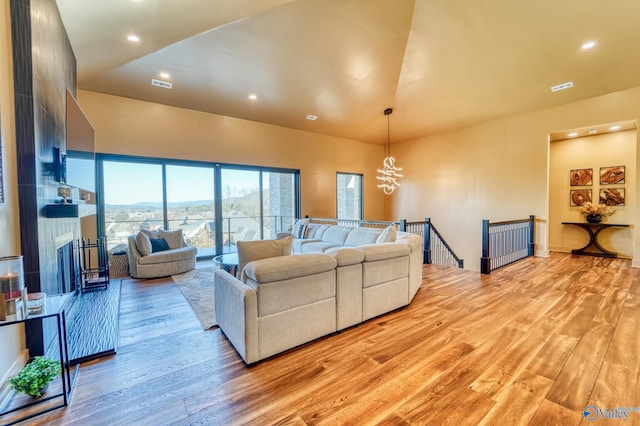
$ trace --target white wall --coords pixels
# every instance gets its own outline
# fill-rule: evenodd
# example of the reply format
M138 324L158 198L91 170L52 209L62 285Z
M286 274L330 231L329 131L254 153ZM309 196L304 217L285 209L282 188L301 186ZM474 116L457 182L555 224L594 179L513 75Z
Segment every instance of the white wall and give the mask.
M588 234L583 230L571 225L562 225L561 222L585 222L584 216L579 212L579 207L570 207L569 196L571 189L588 189L592 191L593 202L598 203L599 190L609 187L625 189L625 205L616 207L617 213L603 220L609 223L633 224L636 206L635 198L636 188L636 130L619 132L552 142L550 146L550 204L549 249L554 251L569 252L573 249L582 247L589 242ZM633 228L611 228L600 233L599 240L607 250L617 252L619 256L631 258L633 254ZM600 185L599 180L600 167L625 166L625 183L614 185ZM570 169L593 168L593 184L588 186L571 187L569 180Z
M536 215L536 255L548 255L549 199L549 134L559 130L586 127L591 125L626 120L636 120L640 115L640 87L582 101L496 120L486 123L445 133L394 144L392 150L399 166L404 167L404 177L402 185L392 196L390 215L419 220L428 215L455 252L465 260L465 268L479 270L481 251L481 224L483 219L494 221L526 218L531 214ZM638 228L634 227L633 264L640 266L640 237ZM639 212L635 211L619 218L632 225L640 223ZM626 194L629 200L636 200L638 188Z

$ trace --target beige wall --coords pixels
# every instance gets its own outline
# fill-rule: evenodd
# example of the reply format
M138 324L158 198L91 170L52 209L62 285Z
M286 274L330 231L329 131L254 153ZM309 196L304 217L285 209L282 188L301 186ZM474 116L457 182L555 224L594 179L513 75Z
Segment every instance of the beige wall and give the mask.
M569 252L573 249L582 247L590 241L585 231L574 226L561 225L561 222L585 222L584 216L579 212L579 207L570 207L570 189L591 189L593 203L598 203L599 190L609 187L625 189L625 205L616 207L616 214L604 220L610 223L630 224L634 222L636 204L634 195L636 191L636 131L632 130L553 142L550 146L550 162L549 249L555 251ZM633 228L612 228L601 233L599 239L605 248L616 252L622 257L633 257ZM625 165L625 184L603 186L599 184L599 175L600 167L614 166ZM570 169L589 168L593 169L593 184L589 186L571 187L569 180Z
M640 117L640 87L599 97L501 119L468 128L394 144L392 149L399 165L404 168L403 185L394 193L390 214L417 220L428 215L458 255L464 258L466 268L478 270L481 253L481 220L488 219L495 221L525 218L532 214L536 215L536 255L548 255L549 191L548 167L549 161L549 132L623 120L634 120ZM634 228L634 257L638 257L640 246L637 228ZM631 224L640 223L636 210L626 221ZM635 194L626 194L629 200L637 199L637 189ZM640 261L634 258L633 264L640 267Z
M14 115L10 25L9 2L2 2L0 9L0 136L2 148L2 165L4 185L5 203L0 205L0 256L20 255L19 232L19 216L17 196L17 180ZM27 360L23 357L28 356L25 350L23 326L0 327L0 385L12 373L11 368L18 368Z
M364 218L371 220L386 219L384 208L384 195L376 186L375 172L384 157L384 147L351 140L332 137L255 122L81 90L78 94L79 103L95 130L96 152L194 160L297 169L301 170L302 215L317 217L336 217L336 171L364 174Z

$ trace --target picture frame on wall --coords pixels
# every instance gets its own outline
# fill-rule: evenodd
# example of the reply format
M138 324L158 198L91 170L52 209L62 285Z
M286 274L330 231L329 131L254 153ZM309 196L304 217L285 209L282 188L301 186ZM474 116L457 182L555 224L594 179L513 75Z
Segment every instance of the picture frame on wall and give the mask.
M606 188L604 189L600 189L599 194L599 203L609 206L625 206L625 188Z
M570 190L570 206L574 207L578 206L582 206L586 202L592 202L592 189L577 189L575 190Z
M593 184L593 168L585 168L583 169L574 169L570 171L570 186L587 186Z
M600 167L600 185L610 185L625 184L625 166L613 166L609 167Z

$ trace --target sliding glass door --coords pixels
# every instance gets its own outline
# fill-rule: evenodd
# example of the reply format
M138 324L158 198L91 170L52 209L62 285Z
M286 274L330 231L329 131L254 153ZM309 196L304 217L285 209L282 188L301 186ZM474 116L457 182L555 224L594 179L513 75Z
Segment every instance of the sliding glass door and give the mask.
M202 258L228 252L236 252L236 241L245 241L276 238L278 232L288 229L299 212L299 172L295 170L268 169L255 167L172 160L152 159L101 154L97 156L98 176L98 211L99 235L106 235L109 248L122 243L126 244L128 236L135 234L141 229L183 229L186 242L198 248L198 257Z
M101 199L104 228L101 234L106 236L109 248L119 244L126 244L128 236L136 233L141 229L154 229L164 226L165 220L163 205L163 170L161 164L137 162L103 161L102 166L104 188Z
M169 230L183 229L183 235L187 243L197 247L199 256L215 255L215 211L214 188L214 168L210 166L198 166L172 165L168 164L166 168L166 198L167 226Z

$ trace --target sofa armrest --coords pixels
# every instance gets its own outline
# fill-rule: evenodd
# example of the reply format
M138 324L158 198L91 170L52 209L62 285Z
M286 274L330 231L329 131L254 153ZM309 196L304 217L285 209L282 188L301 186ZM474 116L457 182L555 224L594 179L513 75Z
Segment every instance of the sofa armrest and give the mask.
M355 248L363 252L364 256L364 262L371 262L384 260L407 256L411 253L408 245L396 243L382 243L362 245Z
M259 360L258 342L257 295L254 290L223 270L216 270L214 277L215 310L217 323L228 339L246 363L250 364Z
M402 232L398 232L398 235L396 239L396 243L406 244L410 249L412 253L417 249L423 250L422 249L424 242L423 238L420 236L415 234Z

